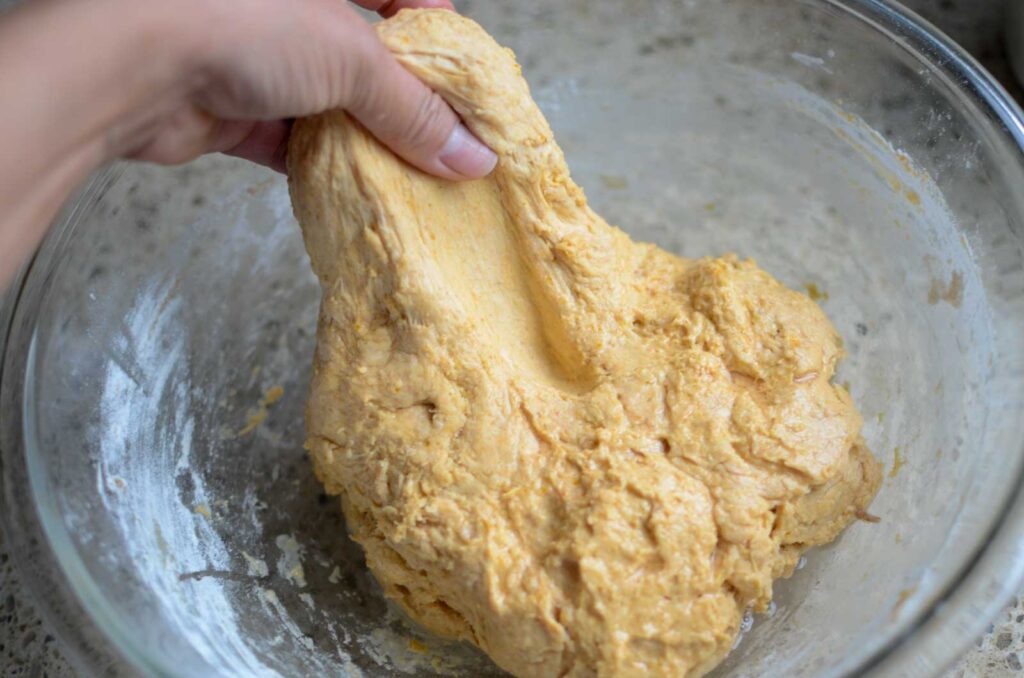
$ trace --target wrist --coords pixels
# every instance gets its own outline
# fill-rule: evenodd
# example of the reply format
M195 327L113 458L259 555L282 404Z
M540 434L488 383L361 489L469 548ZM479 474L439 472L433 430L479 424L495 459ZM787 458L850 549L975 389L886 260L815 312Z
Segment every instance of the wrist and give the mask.
M5 13L0 20L0 98L5 113L0 118L0 135L6 146L0 162L0 253L0 285L13 266L32 248L68 193L91 171L106 161L129 152L132 144L144 143L147 132L189 98L198 69L193 43L198 33L185 23L198 20L174 9L191 0L169 3L129 0L35 0Z
M194 27L200 20L191 6L186 11L181 5L201 5L203 0L166 3L130 0L42 0L19 7L0 23L0 71L5 72L5 82L0 82L0 100L7 100L11 121L21 118L23 137L43 140L39 161L58 161L70 154L90 156L98 163L126 153L160 118L189 98L201 59L195 48L199 33Z
M124 84L119 89L115 115L109 120L103 135L104 154L107 159L128 155L147 142L157 129L179 110L191 102L204 83L209 50L208 27L209 3L202 0L184 0L168 3L128 0L95 0L108 6L103 10L112 13L110 33L112 38L122 41L121 54L114 59L121 71L119 79Z

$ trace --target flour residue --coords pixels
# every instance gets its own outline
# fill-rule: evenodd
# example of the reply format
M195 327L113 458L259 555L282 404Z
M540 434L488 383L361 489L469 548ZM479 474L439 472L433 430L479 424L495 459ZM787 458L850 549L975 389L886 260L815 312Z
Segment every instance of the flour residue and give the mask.
M373 631L362 645L378 663L392 667L396 670L409 675L417 675L428 669L443 675L458 675L462 667L458 661L445 652L444 644L432 642L426 638L409 637L405 634L396 632L390 627L382 626Z
M247 414L247 421L244 427L238 431L237 435L241 436L252 432L265 421L269 413L269 408L283 396L284 392L283 386L275 385L266 391L257 404L256 408L250 410Z
M916 592L919 586L915 585L901 590L898 595L897 600L891 612L891 618L896 619L907 602Z
M807 294L814 302L827 301L829 297L828 292L822 289L814 282L809 282L804 285Z
M264 578L269 576L269 568L264 560L254 557L243 551L242 554L246 564L246 571L249 576L260 578Z
M932 278L928 294L928 304L935 305L940 301L944 301L954 308L960 308L963 299L964 289L964 282L962 273L958 271L953 271L950 275L948 282L938 278Z
M183 581L178 576L183 573L230 570L230 557L208 520L196 520L197 514L209 518L209 503L203 478L192 472L191 455L196 423L191 414L191 392L187 386L189 365L178 320L184 309L170 282L140 290L133 309L124 319L122 335L111 348L111 359L99 394L102 422L95 432L101 443L103 455L97 467L97 482L109 516L118 521L127 551L123 556L161 604L153 613L161 615L160 623L189 647L191 652L209 664L260 676L271 675L243 639L234 607L219 581L211 576ZM117 488L131 487L132 492L103 493L106 478L118 479ZM177 492L179 479L186 479L192 501L184 504Z
M897 445L894 449L893 462L892 467L887 475L891 479L895 478L905 464L905 461L901 453L901 447Z
M297 587L302 588L307 584L302 560L303 548L292 535L278 535L274 541L281 553L276 566L279 575Z

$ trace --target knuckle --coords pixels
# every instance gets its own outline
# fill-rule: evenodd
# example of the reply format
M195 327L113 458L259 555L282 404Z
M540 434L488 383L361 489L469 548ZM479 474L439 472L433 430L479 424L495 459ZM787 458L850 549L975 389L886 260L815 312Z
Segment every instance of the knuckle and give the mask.
M431 92L426 96L422 97L407 125L403 135L407 143L416 148L426 148L443 143L442 132L441 128L447 116L448 109L446 103L435 92Z
M369 105L369 99L373 91L374 63L378 55L375 35L370 27L349 7L343 5L337 10L347 16L344 21L335 22L334 31L320 50L320 67L327 77L329 105L358 108ZM338 45L343 46L339 57Z

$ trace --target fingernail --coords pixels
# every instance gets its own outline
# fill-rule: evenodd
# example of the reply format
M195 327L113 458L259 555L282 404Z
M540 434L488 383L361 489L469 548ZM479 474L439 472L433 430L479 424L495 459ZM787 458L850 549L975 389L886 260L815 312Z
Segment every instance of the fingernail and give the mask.
M497 155L480 141L467 129L461 124L456 124L439 156L440 161L451 171L466 178L479 178L487 175L493 170L497 163Z

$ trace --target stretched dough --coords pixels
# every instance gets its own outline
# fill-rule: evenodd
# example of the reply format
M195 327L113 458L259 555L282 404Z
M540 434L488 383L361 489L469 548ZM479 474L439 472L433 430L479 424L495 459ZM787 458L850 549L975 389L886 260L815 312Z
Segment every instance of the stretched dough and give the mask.
M470 640L516 676L700 676L715 666L731 648L746 608L765 609L774 579L790 574L803 550L830 541L866 507L879 487L880 469L859 438L862 420L846 392L829 383L842 352L839 336L816 304L783 286L751 262L733 258L685 260L631 239L590 211L509 50L499 47L477 24L450 11L405 11L379 25L380 36L403 64L448 100L501 160L491 178L460 184L436 180L406 166L340 111L297 122L288 154L292 199L323 294L307 423L308 443L317 473L329 492L340 495L350 529L385 591L426 627L441 635Z

